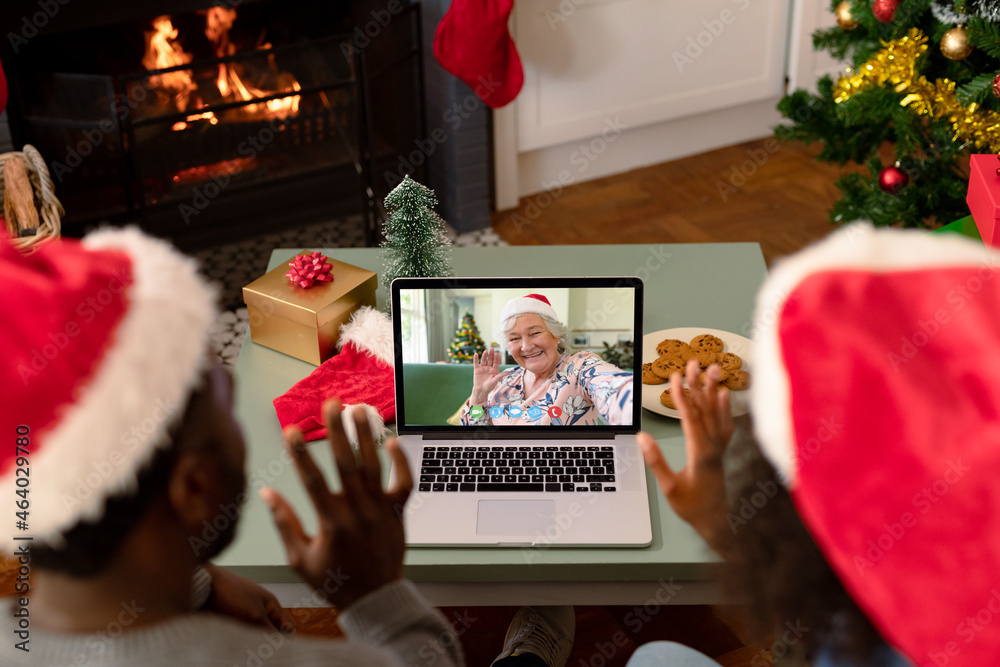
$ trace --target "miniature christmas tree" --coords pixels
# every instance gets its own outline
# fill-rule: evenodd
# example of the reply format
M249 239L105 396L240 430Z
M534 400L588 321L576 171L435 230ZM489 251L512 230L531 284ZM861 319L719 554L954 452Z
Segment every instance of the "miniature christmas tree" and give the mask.
M449 349L449 356L453 363L471 363L474 353L482 354L485 350L485 345L480 335L473 316L468 312L463 316L461 326L457 331Z
M385 241L381 244L384 269L383 279L386 286L396 277L436 277L453 275L449 260L450 240L445 236L444 221L432 208L438 204L434 191L406 176L400 184L389 193L384 202L389 215L384 225Z
M851 66L836 82L825 76L818 84L818 95L799 89L781 100L778 109L792 124L775 129L777 138L822 144L818 159L843 165L850 161L867 167L867 172L851 171L836 182L843 195L829 214L834 224L864 219L880 225L937 227L968 214L965 198L970 153L1000 153L1000 134L996 130L1000 116L1000 0L831 0L830 5L836 15L838 26L814 32L812 44Z

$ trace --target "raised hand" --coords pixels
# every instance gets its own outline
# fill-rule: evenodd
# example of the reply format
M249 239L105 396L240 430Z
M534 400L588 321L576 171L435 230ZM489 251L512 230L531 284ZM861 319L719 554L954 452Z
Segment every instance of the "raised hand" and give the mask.
M685 368L690 396L683 394L681 374L675 372L670 378L670 391L678 410L685 439L687 465L675 473L664 458L661 450L650 434L641 431L638 440L644 456L669 504L680 517L692 525L715 550L724 555L729 548L724 531L727 502L722 462L723 453L733 433L733 423L730 411L728 389L718 389L719 368L714 365L709 367L705 383L701 383L698 363L692 359Z
M489 394L499 381L499 371L501 353L490 347L481 354L481 358L476 352L473 357L474 381L471 403L475 405L481 405L486 403Z
M352 449L344 432L341 402L334 400L323 405L332 450L342 489L338 494L331 492L322 473L309 453L298 428L290 427L285 430L286 443L298 473L318 514L318 532L314 537L306 534L295 512L285 499L273 489L263 488L260 494L271 510L293 570L335 606L342 609L384 585L403 577L404 535L402 520L403 508L412 488L412 477L405 457L394 438L388 439L385 445L397 470L397 486L387 492L382 489L381 466L366 416L361 408L355 408L353 415L357 426L360 456Z

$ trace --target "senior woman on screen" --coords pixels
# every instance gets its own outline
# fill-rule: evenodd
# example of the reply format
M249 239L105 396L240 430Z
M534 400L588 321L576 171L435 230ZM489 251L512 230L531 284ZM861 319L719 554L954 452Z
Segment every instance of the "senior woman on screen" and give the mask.
M564 341L568 328L558 321L556 313L547 298L537 293L510 300L502 310L500 318L502 338L518 366L500 372L500 352L491 349L473 357L474 375L472 394L461 409L461 422L465 425L597 425L599 417L605 424L632 424L633 398L633 372L622 370L590 352L569 353Z

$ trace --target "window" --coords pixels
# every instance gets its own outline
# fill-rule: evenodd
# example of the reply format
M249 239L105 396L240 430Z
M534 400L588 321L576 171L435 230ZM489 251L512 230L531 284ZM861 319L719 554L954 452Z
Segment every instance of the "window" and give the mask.
M427 312L425 300L425 294L423 290L400 290L400 314L403 362L408 363L428 363L428 337Z

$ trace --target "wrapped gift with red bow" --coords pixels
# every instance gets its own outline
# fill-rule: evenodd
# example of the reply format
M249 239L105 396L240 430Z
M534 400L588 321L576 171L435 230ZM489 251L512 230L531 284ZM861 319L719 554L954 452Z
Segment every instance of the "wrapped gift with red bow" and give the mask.
M315 251L302 250L293 258L243 288L244 300L248 308L251 339L256 343L318 366L335 352L340 325L347 323L353 313L363 306L375 307L376 301L377 276L374 272L333 259Z
M970 158L970 173L967 197L967 202L983 241L987 246L1000 247L1000 197L1000 160L996 154L972 154Z

